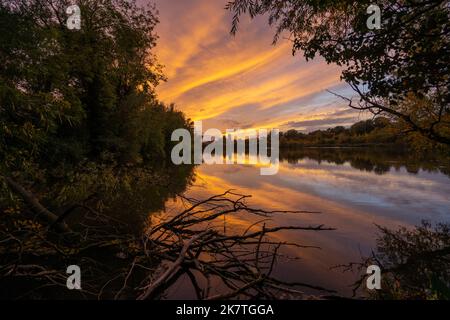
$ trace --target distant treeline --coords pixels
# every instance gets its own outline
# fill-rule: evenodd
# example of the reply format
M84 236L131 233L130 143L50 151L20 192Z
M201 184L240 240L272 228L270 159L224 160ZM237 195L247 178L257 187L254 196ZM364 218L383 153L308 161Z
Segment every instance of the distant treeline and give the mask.
M324 130L317 130L307 133L292 129L280 134L280 146L283 148L308 147L357 146L393 146L405 148L420 148L431 147L421 139L414 135L402 132L395 123L388 118L382 116L371 119L360 121L347 128L343 126L338 126Z

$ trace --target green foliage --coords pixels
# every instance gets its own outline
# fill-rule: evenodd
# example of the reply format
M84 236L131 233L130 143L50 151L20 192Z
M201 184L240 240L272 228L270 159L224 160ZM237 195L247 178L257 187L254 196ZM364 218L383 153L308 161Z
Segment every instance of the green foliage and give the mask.
M171 167L165 163L171 143L170 134L176 128L191 128L191 124L182 113L158 101L154 91L159 82L165 79L152 52L157 40L154 28L158 21L153 7L141 8L134 1L118 0L76 0L82 11L82 30L69 30L65 24L67 17L65 9L74 2L63 0L0 0L0 127L0 263L3 274L0 280L0 295L9 299L26 295L31 298L66 297L79 297L77 293L49 288L49 278L31 274L38 269L39 273L44 269L64 271L68 264L78 263L85 271L83 289L93 283L102 293L105 285L133 263L153 263L154 257L136 260L134 255L144 252L140 241L149 213L161 211L168 200L184 190L193 178L192 166ZM13 190L7 179L13 179L25 189L32 199L69 225L72 232L61 234L54 232L50 221L44 219L22 193ZM11 262L18 267L9 272L3 267ZM23 277L16 277L22 265L26 270Z
M36 175L34 171L62 164L77 164L87 159L103 161L111 156L120 163L139 163L145 160L149 163L154 163L166 157L170 139L168 132L174 128L191 126L183 114L161 104L156 98L154 89L164 77L152 51L157 39L154 29L158 21L154 7L142 8L133 1L117 0L81 0L77 2L82 12L82 30L69 30L65 25L67 17L65 10L73 1L53 1L33 0L29 1L1 0L0 5L0 122L0 161L3 171L21 171Z
M28 190L51 211L62 214L69 206L83 204L89 199L95 211L112 214L116 211L125 211L128 220L141 219L150 212L160 210L169 197L185 188L192 177L192 167L172 169L166 160L170 154L172 130L179 128L191 129L192 125L181 112L158 101L154 89L164 77L153 53L157 38L154 29L158 21L154 7L139 7L135 1L117 0L82 0L75 2L80 6L82 14L82 30L69 30L66 25L66 8L74 2L63 0L32 0L28 1L0 0L0 117L0 214L9 208L19 206L24 217L32 217L33 213L22 202L21 197L11 192L3 176L12 178ZM176 186L166 185L168 175Z

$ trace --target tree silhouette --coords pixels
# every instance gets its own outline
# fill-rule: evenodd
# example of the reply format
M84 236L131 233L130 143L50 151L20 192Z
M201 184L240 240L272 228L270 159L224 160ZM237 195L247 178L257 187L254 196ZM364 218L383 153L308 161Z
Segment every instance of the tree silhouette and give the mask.
M424 220L421 225L411 228L402 227L396 230L389 229L385 227L378 226L380 232L377 241L376 249L369 258L364 258L362 263L352 263L344 267L347 271L355 268L365 272L367 266L375 264L381 268L382 278L381 290L369 291L370 297L376 299L450 299L450 225L442 223L435 226ZM366 276L362 276L354 285L354 294L357 290L364 287Z

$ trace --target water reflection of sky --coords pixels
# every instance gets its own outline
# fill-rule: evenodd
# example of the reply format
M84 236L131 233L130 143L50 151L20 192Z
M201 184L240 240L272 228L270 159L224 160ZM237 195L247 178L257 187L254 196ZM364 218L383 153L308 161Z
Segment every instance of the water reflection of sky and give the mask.
M292 231L284 232L276 236L280 240L297 242L301 244L319 246L322 250L306 249L291 249L290 252L302 259L294 262L279 265L277 271L281 278L292 281L304 281L329 287L346 292L353 279L351 274L343 274L337 270L330 270L331 266L359 260L360 254L367 253L373 248L377 230L375 224L393 228L418 224L424 219L434 222L450 222L450 178L440 173L420 171L416 174L409 173L403 168L392 169L382 175L353 168L348 162L341 165L306 159L293 163L281 162L279 173L274 176L261 176L259 168L248 165L203 165L197 169L197 183L187 192L192 196L202 198L233 189L252 196L250 204L267 209L320 211L320 214L284 214L273 217L273 223L280 225L299 225L324 224L338 229L330 232L300 232ZM253 217L239 216L229 219L228 223L247 226Z

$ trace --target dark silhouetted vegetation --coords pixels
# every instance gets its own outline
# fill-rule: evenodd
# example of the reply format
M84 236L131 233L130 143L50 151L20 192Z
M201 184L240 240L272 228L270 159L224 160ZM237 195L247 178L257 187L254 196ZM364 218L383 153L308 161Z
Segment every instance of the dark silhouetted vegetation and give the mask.
M48 286L57 285L50 276L63 271L69 262L77 260L82 263L98 257L97 263L105 265L104 275L97 273L98 280L107 278L119 260L111 257L122 251L123 243L141 235L149 212L162 210L167 200L184 191L194 177L192 166L173 167L170 161L171 133L178 128L192 129L190 121L172 106L166 106L157 99L154 88L165 78L153 52L157 37L154 30L158 20L153 7L143 8L132 1L118 0L87 0L78 2L82 12L81 30L68 30L66 9L73 1L13 0L0 0L0 152L0 243L2 288L8 288L8 298L17 298L43 281ZM8 271L6 267L11 263L16 267ZM11 236L20 247L10 243Z
M387 0L375 2L381 9L381 29L369 29L366 24L370 15L366 11L369 6L375 4L371 1L351 1L347 0L329 1L304 0L300 1L284 0L232 0L227 7L234 15L232 33L237 31L240 15L247 13L253 18L259 15L268 15L269 23L276 27L275 42L282 34L288 34L293 43L293 53L301 52L306 59L312 59L319 54L329 63L335 63L343 68L342 77L355 91L357 98L343 97L352 108L370 111L377 115L393 116L406 132L414 132L434 141L444 144L450 145L450 93L449 88L450 26L449 22L450 8L447 0L417 1L397 1Z
M121 163L155 162L165 159L172 129L191 126L181 112L159 103L153 90L164 77L152 51L157 39L154 28L158 21L153 8L143 9L128 1L119 0L91 1L81 1L80 6L83 13L81 30L69 30L66 26L65 9L70 5L71 1L19 1L1 0L0 5L0 55L2 63L0 67L0 131L0 161L2 171L26 171L39 170L42 166L53 167L62 163L75 165L87 160L115 160Z
M438 224L434 227L428 222L424 222L419 226L412 229L403 227L396 230L392 230L379 226L380 235L377 239L377 246L372 255L361 263L351 264L346 268L358 268L363 271L366 266L373 264L380 266L382 274L381 290L374 290L369 292L369 296L374 299L393 300L417 299L436 300L450 300L450 226L446 224ZM355 283L355 291L364 287L365 276Z

